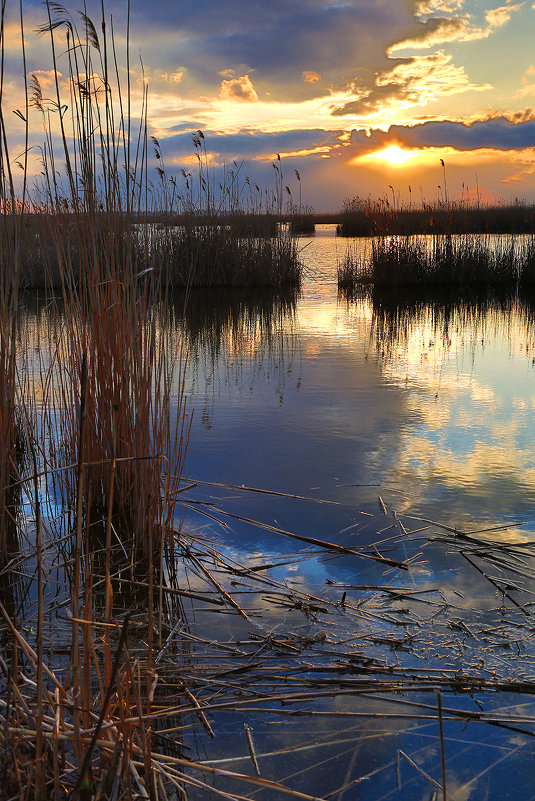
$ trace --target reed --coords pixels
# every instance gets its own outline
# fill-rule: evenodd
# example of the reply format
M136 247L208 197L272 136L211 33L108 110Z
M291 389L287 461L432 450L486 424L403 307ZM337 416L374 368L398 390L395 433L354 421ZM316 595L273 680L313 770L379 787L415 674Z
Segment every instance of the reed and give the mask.
M17 478L23 438L21 428L23 415L18 400L17 358L18 318L18 304L20 280L22 244L27 223L27 183L24 177L20 194L16 195L14 178L12 170L13 155L10 151L6 134L5 104L3 100L4 90L4 61L6 13L5 3L1 4L0 15L0 134L2 141L0 152L0 556L5 557L10 532L13 533L13 524L16 513L15 494L12 485ZM27 153L28 133L28 97L23 111L17 109L16 113L24 125L24 137ZM26 76L26 53L22 8L20 14L21 38L21 60ZM26 177L27 157L26 152L19 163Z
M533 246L510 237L492 238L468 235L454 236L437 234L431 237L404 237L392 236L375 238L372 243L371 256L366 258L354 249L349 249L338 269L338 283L340 288L347 289L361 283L371 283L377 286L490 286L505 285L516 286L519 282L530 282Z
M130 123L123 110L130 107L130 97L123 103L113 34L109 37L103 10L100 36L84 12L75 18L59 4L47 3L42 35L49 37L52 66L56 81L54 97L46 99L35 77L24 117L26 125L30 101L43 120L44 134L42 187L31 208L38 211L26 225L25 200L16 200L12 180L2 187L10 193L3 201L1 313L2 321L0 434L2 438L1 515L10 515L7 491L22 486L35 517L38 624L33 643L23 639L6 607L1 606L2 624L12 645L11 667L2 665L5 683L18 698L4 720L11 733L3 738L4 763L15 776L15 789L29 798L61 797L66 760L76 766L73 781L66 791L72 798L91 795L97 765L102 789L110 778L110 762L97 739L109 740L111 721L117 721L116 742L133 743L132 726L116 716L116 703L124 710L122 693L135 698L141 722L136 728L149 794L155 797L151 776L151 727L142 722L151 709L152 663L157 596L152 584L161 584L166 553L174 539L175 507L186 445L181 377L172 370L180 354L170 352L164 292L144 228L135 235L142 245L133 246L134 221L143 221L147 184L146 93L144 89L135 162L130 164ZM50 317L48 351L31 375L17 356L17 313L23 251L26 266L40 273ZM43 614L54 588L48 584L44 544L57 541L63 582L67 579L71 620L70 655L65 676L59 680L44 656ZM148 632L142 669L128 657L128 619L117 629L113 574L117 570L135 573L142 564L147 581ZM14 402L21 396L23 435L31 450L32 462L25 476L15 472L15 451L21 436ZM39 421L27 409L32 391L41 395ZM33 672L31 680L16 668L19 651ZM125 787L131 787L133 766L120 773ZM132 747L126 744L120 761L127 767ZM69 97L62 96L58 75L65 76ZM98 595L97 570L103 575L104 591ZM103 633L102 646L97 643L94 626ZM33 692L24 694L22 683L30 681ZM63 159L65 172L60 176L55 165ZM82 734L96 719L91 738ZM94 710L95 693L99 701L98 714ZM26 229L27 248L20 246Z
M519 202L508 204L483 206L482 203L465 200L434 203L422 203L419 208L413 206L411 202L405 207L400 206L394 198L386 196L375 200L357 197L344 201L337 230L339 236L365 236L388 235L407 236L419 234L533 234L535 230L535 207Z
M241 235L240 230L233 227L215 223L202 225L190 220L186 226L155 228L150 241L150 254L157 265L165 284L171 287L266 286L300 285L302 268L295 239L282 234L272 237L253 237L249 235Z

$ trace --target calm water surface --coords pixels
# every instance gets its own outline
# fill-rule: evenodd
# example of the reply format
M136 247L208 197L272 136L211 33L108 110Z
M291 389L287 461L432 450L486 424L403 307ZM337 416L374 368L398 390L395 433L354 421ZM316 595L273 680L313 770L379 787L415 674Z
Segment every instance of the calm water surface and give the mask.
M533 528L535 491L535 330L530 306L500 298L489 303L469 297L460 302L414 300L404 293L347 300L337 294L336 265L345 252L346 240L335 238L333 226L319 226L315 239L300 239L307 274L294 308L278 306L261 321L247 317L245 299L242 317L231 322L223 301L217 330L207 328L193 349L187 383L190 410L194 410L190 459L190 475L200 478L332 498L356 508L375 499L375 491L347 485L378 484L382 495L397 509L463 526L521 520Z
M346 556L311 556L311 547L228 517L224 532L197 511L186 509L186 524L217 540L242 565L304 549L312 558L273 569L269 574L288 586L340 599L343 587L395 585L412 591L439 592L449 609L413 605L411 620L404 625L400 603L385 595L381 613L399 614L394 624L411 642L405 649L391 639L386 651L370 641L366 654L387 664L474 672L487 677L534 677L530 605L535 587L530 543L535 540L535 336L533 304L517 297L418 298L405 292L387 296L373 291L350 299L338 295L335 269L347 246L329 226L318 226L316 237L299 239L306 271L299 297L235 293L194 294L182 322L190 354L186 377L188 408L193 413L187 474L191 479L267 489L337 502L325 505L202 485L195 496L221 509L302 535L350 546L375 546L380 555L412 559L401 581L386 566ZM437 719L389 718L393 703L345 697L316 702L317 719L227 716L219 726L228 736L225 747L202 740L202 750L210 765L250 771L243 729L245 719L255 728L267 778L285 779L305 793L339 799L431 799L443 797L433 780L441 781ZM456 720L453 713L446 727L446 775L450 800L535 798L530 727L507 729ZM437 535L401 537L393 510L405 517L405 531L423 527L422 517L466 532L508 524L508 529L492 535L495 542L526 549L511 585L502 563L487 564L484 550L468 563L458 548ZM229 641L255 632L312 632L335 624L327 617L293 619L259 601L250 601L251 627L228 631ZM504 693L478 698L451 695L443 704L473 712L483 707L504 715L522 709L532 717L535 711L526 698ZM354 620L336 623L338 634L327 637L329 659L342 640L347 644L356 633ZM359 720L358 713L372 709L387 716ZM359 604L366 592L348 589L348 598ZM426 693L418 701L433 706L437 700ZM384 625L378 617L371 624L376 636ZM378 494L387 506L387 516L381 517ZM512 765L518 782L508 781ZM420 771L403 756L408 753Z
M525 297L418 297L407 292L387 295L371 291L349 298L338 295L335 270L349 243L334 236L334 227L318 226L316 237L299 239L306 274L299 293L200 291L174 303L171 331L189 354L185 377L191 428L186 474L193 487L184 493L183 530L201 539L200 556L247 613L248 619L197 600L183 601L184 626L173 634L158 669L162 689L186 680L207 712L215 737L191 714L160 724L168 729L158 745L217 769L252 774L253 766L243 724L250 726L262 776L312 797L337 801L432 801L443 797L435 676L443 688L444 752L449 801L535 800L533 704L529 689L535 677L535 304ZM268 801L291 797L211 775L202 776L219 790ZM215 589L190 564L180 576L181 586L204 593ZM51 639L64 623L61 617L70 595L59 587L57 618L50 614ZM188 798L197 801L222 797L191 785ZM297 688L305 694L290 704L272 696ZM238 489L243 486L306 497L302 500ZM312 540L326 541L358 553L342 553L319 547ZM46 317L27 327L46 339ZM146 595L124 600L146 612ZM39 375L38 337L29 355ZM522 694L512 693L509 681L529 684ZM457 676L464 686L474 692L455 693ZM375 682L363 696L359 681ZM408 681L402 693L390 681ZM404 569L393 568L387 561L403 562ZM309 540L292 539L280 529Z

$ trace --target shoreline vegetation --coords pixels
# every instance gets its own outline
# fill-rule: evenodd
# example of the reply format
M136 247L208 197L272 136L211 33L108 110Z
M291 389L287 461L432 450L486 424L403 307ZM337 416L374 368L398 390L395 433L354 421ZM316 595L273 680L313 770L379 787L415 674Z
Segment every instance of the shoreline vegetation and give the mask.
M396 235L376 237L371 242L370 252L354 246L347 248L345 255L338 265L337 274L338 285L341 290L350 290L361 284L371 284L384 287L397 286L457 287L532 286L535 282L535 239L531 237L499 236L472 234L453 235L447 234L400 236Z
M392 236L411 236L421 234L483 234L535 234L535 206L518 201L510 204L486 205L479 201L455 201L430 204L422 203L421 207L402 207L396 208L385 198L374 201L369 199L354 198L346 200L336 219L338 235L351 237Z
M379 286L479 287L532 285L535 280L535 207L518 202L510 205L488 206L467 201L440 203L419 208L394 208L395 195L393 190L393 203L385 199L374 202L357 198L345 201L337 228L337 235L348 237L368 237L372 240L367 252L356 245L349 245L337 271L338 285L341 290L350 291L359 284L373 284Z

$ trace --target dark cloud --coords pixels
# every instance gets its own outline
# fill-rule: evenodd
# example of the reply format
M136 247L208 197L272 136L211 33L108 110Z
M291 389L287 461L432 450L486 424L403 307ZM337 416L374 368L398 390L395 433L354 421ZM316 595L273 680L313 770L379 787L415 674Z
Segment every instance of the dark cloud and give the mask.
M535 147L535 118L525 120L523 115L519 123L505 117L497 117L466 124L460 122L440 121L427 122L410 127L391 125L387 132L376 130L372 131L370 137L363 131L353 131L351 135L351 144L359 150L366 151L375 150L394 140L408 147L450 147L465 151L486 148L501 150L518 150Z
M213 91L221 80L221 70L232 69L239 75L249 74L258 93L271 91L274 99L302 99L323 94L326 86L341 88L353 79L359 65L366 64L372 73L389 65L386 50L393 42L412 35L416 24L409 4L387 0L347 0L343 3L324 0L272 0L205 0L202 6L189 2L147 4L138 0L133 0L132 30L144 32L139 41L146 63L161 65L161 70L170 71L173 65L186 65L187 71L180 89L205 87ZM314 83L301 80L304 73L319 73L324 80Z
M311 130L294 130L275 133L265 132L241 131L235 134L226 134L204 130L206 148L208 152L226 158L243 158L270 157L277 153L289 153L312 150L319 147L332 147L339 144L343 131L328 131L320 129ZM170 156L176 159L189 156L194 152L191 133L180 132L162 139L161 145L166 158Z

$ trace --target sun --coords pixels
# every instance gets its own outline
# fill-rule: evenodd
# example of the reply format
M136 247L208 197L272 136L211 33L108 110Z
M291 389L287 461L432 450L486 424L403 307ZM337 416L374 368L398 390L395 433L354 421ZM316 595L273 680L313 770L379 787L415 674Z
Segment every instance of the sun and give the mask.
M391 145L379 151L368 154L366 158L382 160L392 165L401 165L415 157L415 153L412 151L403 149L396 145Z

